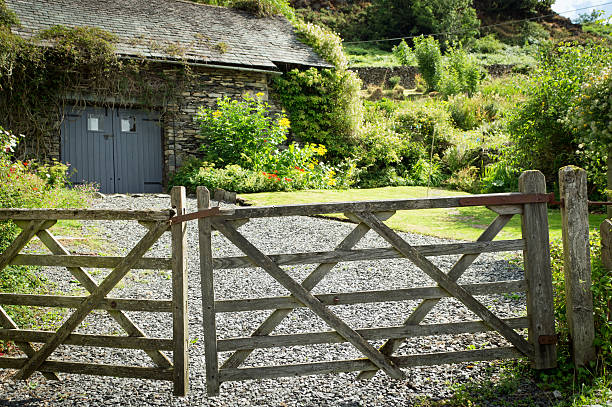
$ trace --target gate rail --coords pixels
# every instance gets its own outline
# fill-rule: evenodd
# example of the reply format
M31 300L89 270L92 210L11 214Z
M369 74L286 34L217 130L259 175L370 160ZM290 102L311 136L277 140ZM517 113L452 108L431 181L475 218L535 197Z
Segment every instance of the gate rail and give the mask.
M359 378L370 378L380 369L393 378L403 378L402 367L480 360L491 360L527 356L538 370L556 366L556 351L553 306L552 279L550 266L547 209L551 196L546 194L544 176L538 171L528 171L520 177L520 193L482 195L473 197L458 197L291 205L211 210L209 191L201 186L197 192L199 212L188 215L191 219L197 217L199 225L207 391L209 395L218 395L220 382L228 381L353 371L361 371ZM343 213L359 225L332 251L265 255L236 230L252 218L324 214ZM419 246L412 246L382 222L399 210L483 206L497 213L497 217L475 242ZM314 295L310 292L338 262L380 259L407 258L436 282L438 286L388 290ZM361 359L246 368L240 367L255 348L350 342L367 358ZM290 292L291 296L214 301L214 269L260 267ZM514 346L488 349L404 356L392 356L404 339L415 336L482 332L496 330ZM334 305L411 300L423 300L401 326L353 330L329 309ZM526 269L526 280L460 285L456 281L481 253L523 249ZM274 309L270 315L250 336L218 340L216 334L216 313ZM473 296L527 291L527 318L500 319ZM307 307L330 326L334 331L304 333L289 335L270 335L286 316L296 307ZM482 319L467 323L435 324L419 324L441 299L447 296L455 297ZM212 258L211 232L214 228L221 233L243 252L245 256ZM518 213L522 218L523 239L492 241L501 229ZM302 283L298 283L282 269L283 264L319 264ZM375 231L392 246L380 249L353 249L369 230ZM445 274L425 257L448 254L463 254L450 271ZM218 352L235 352L219 367ZM374 348L367 340L388 339L380 349ZM528 341L514 330L528 327Z
M0 220L12 220L23 230L0 256L0 270L9 265L62 266L89 292L88 296L70 296L0 293L0 340L14 341L26 357L0 357L0 368L17 369L14 379L27 379L36 371L41 371L47 379L58 379L57 372L120 377L141 378L174 381L174 395L184 396L188 390L187 326L186 224L170 224L175 214L183 215L185 211L185 188L177 187L172 190L172 209L157 211L66 209L0 209ZM72 255L49 230L60 219L85 220L130 220L139 222L149 230L125 257L109 257ZM49 359L50 355L62 344L69 345L144 350L156 366L148 367L69 362ZM107 296L131 269L172 270L172 298L163 300L111 298ZM73 312L56 332L20 329L5 311L2 305L37 306L71 308ZM124 312L127 311L171 313L173 320L173 338L148 337ZM95 309L105 310L125 331L127 336L81 334L73 333L87 316ZM172 257L142 257L167 230L172 232ZM36 236L51 253L43 255L23 254L19 252ZM95 281L84 268L108 268L112 270L99 285ZM173 351L172 361L161 351ZM35 347L31 343L43 343L42 347Z

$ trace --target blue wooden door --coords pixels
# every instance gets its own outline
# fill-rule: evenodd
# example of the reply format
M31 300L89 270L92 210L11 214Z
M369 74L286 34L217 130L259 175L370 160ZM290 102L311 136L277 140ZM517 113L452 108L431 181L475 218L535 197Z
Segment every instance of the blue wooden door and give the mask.
M100 193L149 193L162 191L162 166L161 129L158 118L155 114L137 110L88 107L83 109L72 108L67 114L61 128L61 162L71 163L71 168L75 171L71 177L71 182L78 184L94 182L100 185Z

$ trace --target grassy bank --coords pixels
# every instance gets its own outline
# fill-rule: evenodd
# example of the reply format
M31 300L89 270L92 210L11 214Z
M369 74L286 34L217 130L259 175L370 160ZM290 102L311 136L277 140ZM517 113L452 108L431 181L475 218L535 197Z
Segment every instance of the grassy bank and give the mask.
M468 207L464 208L433 209L409 211L400 211L386 223L397 230L451 239L466 240L475 240L495 217L494 213L483 207ZM258 206L267 205L278 205L323 202L400 199L450 196L471 195L463 192L440 189L429 189L425 187L386 187L370 189L329 190L315 190L287 192L244 194L240 196L249 203ZM520 217L515 217L498 236L497 239L516 239L521 237ZM561 218L559 210L551 209L548 213L551 239L561 238ZM593 214L589 217L591 228L597 228L606 216ZM340 214L334 214L335 217L344 217Z

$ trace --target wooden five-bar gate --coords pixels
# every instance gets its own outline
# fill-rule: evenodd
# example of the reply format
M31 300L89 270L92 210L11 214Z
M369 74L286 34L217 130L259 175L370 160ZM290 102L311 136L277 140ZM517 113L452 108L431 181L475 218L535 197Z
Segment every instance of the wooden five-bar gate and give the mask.
M27 358L0 358L0 368L18 369L15 379L26 379L37 369L52 379L57 372L77 373L173 380L175 395L185 395L188 389L187 328L187 286L185 241L186 221L198 219L207 393L218 395L220 383L227 381L357 371L361 380L371 378L379 369L394 379L404 378L403 367L472 361L528 357L537 370L556 366L556 343L547 215L547 204L552 198L546 194L544 177L538 171L527 171L520 177L520 193L417 199L331 203L224 209L212 206L206 188L197 188L198 212L186 215L184 207L184 189L175 187L172 192L173 211L29 210L0 210L0 219L16 220L23 231L0 257L0 268L13 264L65 266L90 293L87 297L68 297L0 294L0 304L60 306L77 309L56 332L20 330L1 308L0 339L15 341ZM237 230L252 218L330 214L343 213L358 224L332 251L266 255ZM464 207L485 206L498 215L475 242L413 246L383 223L399 210ZM47 230L58 219L130 219L142 222L149 230L125 258L71 255ZM339 262L406 258L433 280L438 286L314 295L310 293ZM241 367L254 349L349 342L363 355L361 359L252 367ZM287 296L215 301L213 270L260 267L291 293ZM404 340L411 337L482 332L497 331L511 345L495 348L402 356L393 355ZM47 360L60 344L145 349L155 364L155 368L98 365ZM334 305L420 300L418 305L400 326L372 327L355 330L332 311ZM131 268L173 269L172 298L165 300L129 300L106 296ZM518 251L524 252L525 279L461 285L456 282L482 252ZM230 313L254 310L272 310L266 320L249 336L218 339L216 332L217 313ZM501 319L474 297L515 292L527 292L527 317ZM125 315L124 311L170 312L173 316L173 338L149 338ZM278 335L271 334L293 310L305 306L330 327L333 331ZM79 335L73 332L93 309L105 309L125 329L127 337ZM471 322L432 324L421 323L443 297L454 297L481 319ZM213 257L211 232L216 229L243 252L243 256ZM142 258L148 250L169 228L172 232L172 258ZM516 214L522 217L523 239L492 240ZM370 229L381 236L390 246L385 248L355 249ZM316 263L314 270L301 282L295 281L282 266ZM27 255L18 253L36 235L53 255ZM431 262L427 257L462 254L447 273ZM111 272L98 287L82 267L113 268ZM220 366L218 352L233 352ZM386 339L383 346L377 349L368 341ZM161 351L173 351L173 362ZM527 328L527 338L516 331ZM33 347L32 342L45 343L41 348Z

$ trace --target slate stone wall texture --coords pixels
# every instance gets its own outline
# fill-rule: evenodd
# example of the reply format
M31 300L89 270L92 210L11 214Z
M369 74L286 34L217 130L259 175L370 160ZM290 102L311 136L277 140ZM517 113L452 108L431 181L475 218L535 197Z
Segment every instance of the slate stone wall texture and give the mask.
M197 68L194 72L194 77L173 103L168 104L167 111L163 116L163 142L165 173L171 173L182 166L189 157L200 157L199 147L202 141L198 137L198 124L194 121L199 106L214 107L218 98L224 96L239 98L246 94L254 95L258 93L264 93L263 99L268 100L269 96L268 85L270 74L257 72L241 71L224 69ZM270 100L273 110L280 110Z
M160 91L151 102L160 114L160 125L162 129L162 140L164 185L167 184L168 176L182 166L189 158L203 156L199 149L202 142L198 137L199 128L195 118L199 106L214 107L218 98L224 96L239 98L246 94L255 95L263 92L263 99L270 103L272 113L281 111L280 107L274 100L270 100L269 85L272 75L268 73L196 66L191 67L191 73L186 77L181 74L181 69L175 65L157 63L150 65L149 71L142 72L143 81L159 85L161 80L172 84L170 95ZM137 100L119 100L113 99L101 100L97 95L86 89L76 89L71 100L66 101L67 109L73 104L124 107L150 109ZM45 144L44 150L37 153L38 158L60 159L60 123L57 123Z
M417 67L409 66L399 66L395 67L356 67L352 68L358 75L362 81L364 89L369 85L388 87L388 79L395 76L399 76L400 80L399 84L405 88L410 89L415 88L415 75L419 72ZM493 64L485 67L491 77L500 77L512 73L516 65Z

